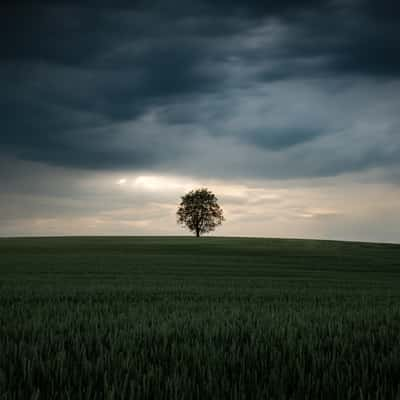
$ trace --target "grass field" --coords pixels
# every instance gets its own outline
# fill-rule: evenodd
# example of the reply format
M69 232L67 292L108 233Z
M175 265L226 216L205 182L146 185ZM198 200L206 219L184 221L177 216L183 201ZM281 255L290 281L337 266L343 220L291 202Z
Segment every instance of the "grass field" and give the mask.
M0 399L345 399L400 399L400 245L386 245L321 241L223 238L116 237L0 239Z

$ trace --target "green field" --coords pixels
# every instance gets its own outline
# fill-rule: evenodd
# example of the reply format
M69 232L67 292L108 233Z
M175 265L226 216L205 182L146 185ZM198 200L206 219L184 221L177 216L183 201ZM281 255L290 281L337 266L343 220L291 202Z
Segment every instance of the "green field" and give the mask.
M400 245L388 245L326 241L264 239L168 237L78 237L64 238L0 239L0 399L341 399L400 399Z

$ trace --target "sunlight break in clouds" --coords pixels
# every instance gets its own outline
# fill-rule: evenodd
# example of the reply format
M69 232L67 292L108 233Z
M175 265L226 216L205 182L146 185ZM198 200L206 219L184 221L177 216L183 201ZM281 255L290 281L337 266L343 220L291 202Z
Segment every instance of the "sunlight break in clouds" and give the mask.
M161 176L152 175L142 176L142 175L135 178L133 182L133 187L139 189L159 192L168 191L182 192L190 190L196 184L192 181L189 181L175 177Z
M118 180L117 183L119 185L124 185L127 181L127 179L126 178L122 178Z

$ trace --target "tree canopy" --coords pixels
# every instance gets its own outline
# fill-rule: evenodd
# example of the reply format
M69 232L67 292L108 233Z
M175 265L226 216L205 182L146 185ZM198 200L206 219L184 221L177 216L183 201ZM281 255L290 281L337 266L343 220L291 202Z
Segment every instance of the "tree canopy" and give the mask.
M225 220L223 214L223 210L219 205L216 197L211 191L206 188L200 188L202 189L193 190L182 196L180 204L177 213L177 220L178 224L184 225L198 237L202 234L207 233L212 231Z

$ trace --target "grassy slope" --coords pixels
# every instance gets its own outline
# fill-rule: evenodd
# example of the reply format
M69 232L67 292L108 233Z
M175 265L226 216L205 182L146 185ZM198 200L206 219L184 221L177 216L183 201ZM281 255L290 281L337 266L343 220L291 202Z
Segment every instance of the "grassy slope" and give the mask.
M42 398L153 398L315 398L395 398L400 392L400 245L388 245L301 240L169 237L99 237L91 238L0 239L0 398L28 398L33 395Z

